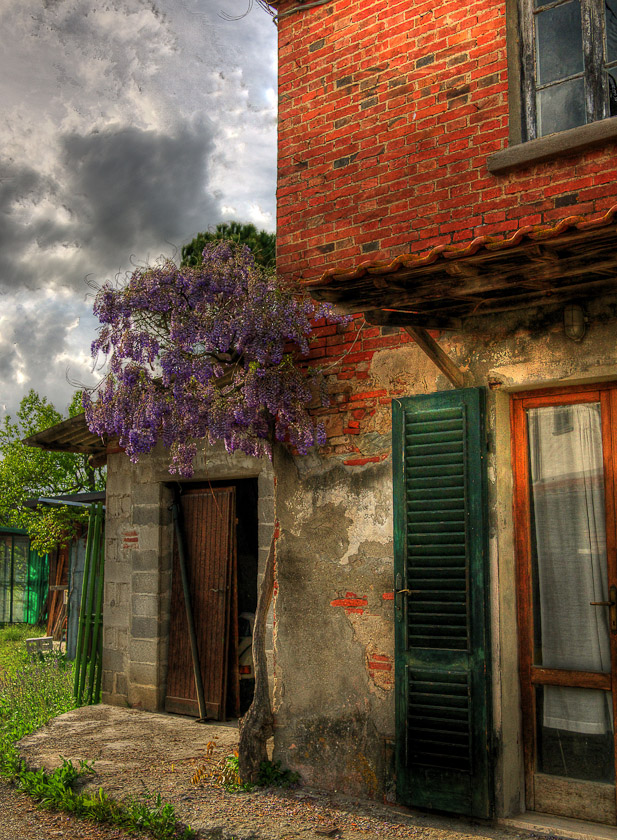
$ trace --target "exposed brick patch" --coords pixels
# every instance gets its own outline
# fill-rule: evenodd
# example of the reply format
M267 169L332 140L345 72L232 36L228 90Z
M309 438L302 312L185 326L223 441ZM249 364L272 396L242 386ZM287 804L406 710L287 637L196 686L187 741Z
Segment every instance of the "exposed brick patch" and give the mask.
M392 657L384 654L375 653L368 650L367 655L366 664L369 676L376 685L385 690L391 690L394 685L394 661Z
M384 601L389 600L394 600L394 591L387 591L389 592L385 592L382 594L382 598Z
M343 461L344 465L349 466L363 466L370 463L378 463L386 459L388 456L387 454L375 455L377 456L360 457L347 459Z
M139 548L139 536L137 530L132 530L123 532L122 536L123 544L123 549L134 549Z
M363 614L368 604L367 598L363 596L359 596L352 592L347 592L345 598L336 599L330 602L330 606L337 607L343 607L347 615L352 613L357 614Z

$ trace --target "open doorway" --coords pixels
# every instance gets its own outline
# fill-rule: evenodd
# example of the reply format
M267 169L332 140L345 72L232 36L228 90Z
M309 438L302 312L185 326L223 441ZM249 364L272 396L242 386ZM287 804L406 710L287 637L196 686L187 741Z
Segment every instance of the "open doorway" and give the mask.
M181 485L180 501L189 587L205 699L206 717L217 720L240 716L247 710L252 700L254 688L254 675L252 657L252 633L257 601L258 543L257 478ZM174 533L171 605L167 683L165 707L168 712L199 716L199 709L176 537Z

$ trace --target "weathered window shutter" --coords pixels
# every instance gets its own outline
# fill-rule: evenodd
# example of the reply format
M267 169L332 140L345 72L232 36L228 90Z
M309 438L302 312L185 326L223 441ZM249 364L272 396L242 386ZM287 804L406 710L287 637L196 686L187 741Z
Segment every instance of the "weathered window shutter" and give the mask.
M393 401L395 570L397 783L399 801L408 805L483 817L491 816L492 788L489 644L487 598L484 401L481 389L460 389Z

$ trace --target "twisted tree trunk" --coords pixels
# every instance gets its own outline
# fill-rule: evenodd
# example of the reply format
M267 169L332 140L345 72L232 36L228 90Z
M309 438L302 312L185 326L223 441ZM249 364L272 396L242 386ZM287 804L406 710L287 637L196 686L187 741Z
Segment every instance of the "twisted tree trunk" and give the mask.
M267 760L266 742L273 733L273 716L269 688L265 644L267 617L273 594L274 582L275 533L273 533L259 594L253 633L253 657L255 677L255 688L252 704L240 721L239 758L239 771L241 780L256 783L261 763Z

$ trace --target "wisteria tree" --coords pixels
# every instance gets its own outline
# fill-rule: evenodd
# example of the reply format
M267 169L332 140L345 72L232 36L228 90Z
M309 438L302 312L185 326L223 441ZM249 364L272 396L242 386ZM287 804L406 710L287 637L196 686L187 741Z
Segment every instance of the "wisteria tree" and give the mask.
M178 267L171 261L135 271L123 287L104 286L96 296L94 310L102 325L92 347L93 356L103 355L107 361L106 374L95 393L84 393L84 407L89 428L95 433L117 438L133 463L160 441L170 450L169 472L190 478L197 446L222 441L229 452L239 450L255 457L272 457L275 474L277 445L289 445L302 455L324 440L323 428L315 424L307 408L319 383L315 371L311 374L296 361L308 352L313 320L324 317L341 322L327 304L318 307L257 266L248 248L229 242L212 242L204 247L202 265ZM257 604L253 643L256 686L253 703L242 721L240 739L240 770L242 778L254 781L266 754L266 742L272 731L272 713L269 695L265 649L265 626L274 586L274 535Z

